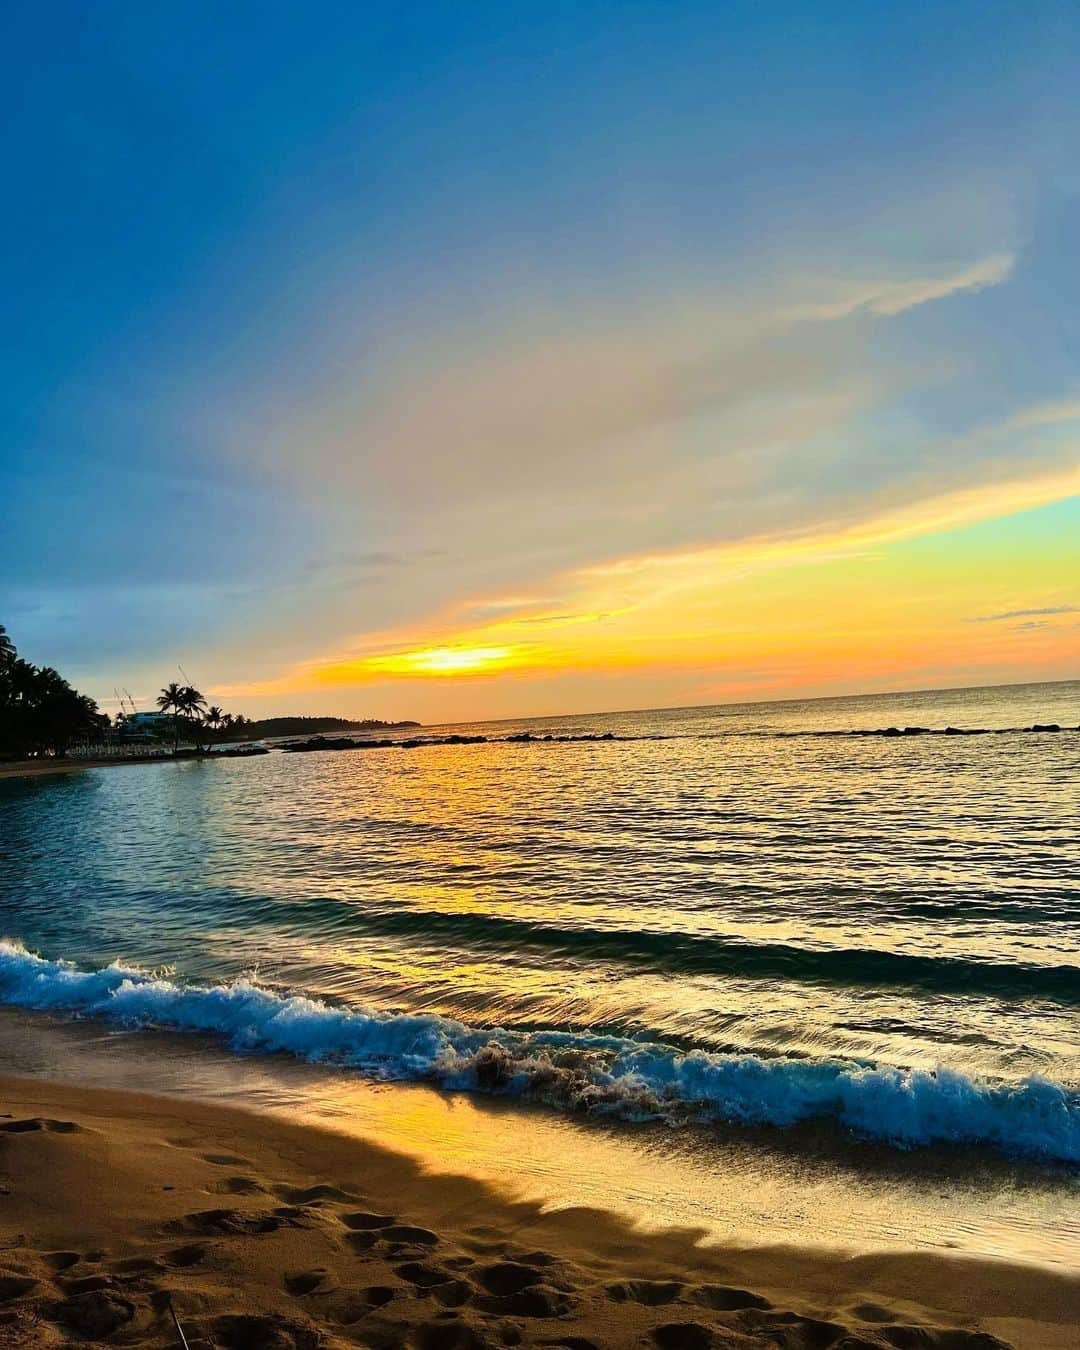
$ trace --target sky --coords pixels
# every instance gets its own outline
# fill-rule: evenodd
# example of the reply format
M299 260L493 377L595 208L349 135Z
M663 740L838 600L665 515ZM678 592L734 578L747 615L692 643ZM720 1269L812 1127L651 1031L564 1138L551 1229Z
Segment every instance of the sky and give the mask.
M1080 677L1080 12L1074 3L634 3L79 4L9 8L0 74L4 194L0 236L4 361L0 369L0 619L28 659L53 665L112 711L118 686L145 708L181 667L214 701L250 716L309 713L441 721Z

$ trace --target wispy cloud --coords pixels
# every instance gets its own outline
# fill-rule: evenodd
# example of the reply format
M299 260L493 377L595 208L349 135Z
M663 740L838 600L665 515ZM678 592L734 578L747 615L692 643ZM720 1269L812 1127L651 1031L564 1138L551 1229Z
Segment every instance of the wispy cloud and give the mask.
M932 301L943 299L961 292L977 291L1006 282L1015 267L1015 255L1006 251L989 256L957 272L901 279L872 281L855 288L845 297L799 307L789 312L791 317L806 320L835 320L861 313L890 317Z
M1080 606L1072 605L1058 605L1043 607L1011 610L987 615L977 616L971 621L979 623L990 623L1076 613L1080 612Z
M1034 429L1045 427L1054 427L1080 421L1080 399L1073 399L1035 404L1021 410L1008 420L1002 429L1008 431Z

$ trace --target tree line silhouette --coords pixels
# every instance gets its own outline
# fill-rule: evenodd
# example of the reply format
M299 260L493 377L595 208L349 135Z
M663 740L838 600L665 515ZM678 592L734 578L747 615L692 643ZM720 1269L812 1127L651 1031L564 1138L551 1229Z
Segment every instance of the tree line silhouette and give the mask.
M101 713L93 699L78 692L51 666L38 667L20 657L5 628L0 624L0 755L24 757L46 754L64 757L74 744L99 739L110 725L107 715Z
M80 693L51 666L38 667L20 657L4 626L0 624L0 758L66 757L73 748L108 750L154 734L123 711L112 721L89 696ZM155 702L161 711L172 714L173 750L178 750L181 738L193 741L199 753L212 742L246 730L250 723L241 715L236 717L217 706L208 706L204 695L192 686L173 683L163 689Z
M193 743L197 754L222 741L249 741L257 737L419 726L413 722L384 722L372 718L361 721L332 717L279 717L255 721L208 703L202 692L189 684L169 683L155 699L157 709L171 718L162 726L140 714L121 710L113 721L92 698L77 691L51 666L38 667L20 657L4 626L0 624L0 758L66 757L76 746L82 754L120 755L149 752L171 739L174 754L182 742Z

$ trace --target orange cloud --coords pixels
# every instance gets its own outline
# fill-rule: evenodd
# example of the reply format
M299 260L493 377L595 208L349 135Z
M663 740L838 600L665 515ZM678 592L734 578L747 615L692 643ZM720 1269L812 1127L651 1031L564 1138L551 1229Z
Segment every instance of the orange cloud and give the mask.
M941 609L944 581L935 603L928 603L913 580L894 576L887 598L881 588L887 572L833 575L830 565L882 559L891 545L920 536L951 531L983 520L1022 512L1080 493L1080 467L1064 473L986 485L949 494L815 533L755 539L694 550L631 556L559 577L549 591L561 598L556 606L511 608L475 596L416 631L371 635L354 651L307 664L273 682L214 689L215 696L234 698L400 680L673 668L740 672L783 665L812 681L834 669L873 671L895 668L921 632L925 641L928 609ZM496 611L487 622L461 624L461 617ZM809 566L820 569L811 584L796 574Z

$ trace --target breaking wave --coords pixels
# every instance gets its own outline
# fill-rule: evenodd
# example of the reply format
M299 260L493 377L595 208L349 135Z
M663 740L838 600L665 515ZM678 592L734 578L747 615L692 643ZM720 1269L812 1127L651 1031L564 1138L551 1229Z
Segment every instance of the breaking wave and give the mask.
M948 1142L987 1145L1005 1153L1080 1163L1080 1095L1057 1083L1032 1077L1016 1083L981 1081L947 1069L912 1070L833 1059L807 1060L681 1051L661 1043L571 1032L516 1033L475 1028L434 1014L396 1014L336 1006L300 994L282 995L247 978L209 987L187 984L117 963L87 972L66 961L47 960L8 940L0 941L0 1002L31 1009L105 1018L129 1027L205 1033L220 1037L237 1053L284 1052L310 1062L340 1064L383 1079L427 1081L448 1089L494 1092L627 1119L711 1120L784 1126L811 1119L828 1119L861 1135L907 1148Z

